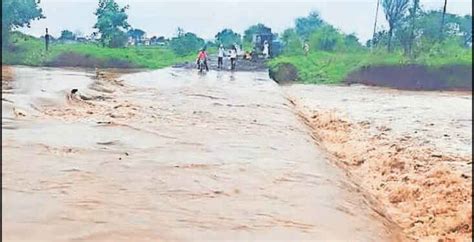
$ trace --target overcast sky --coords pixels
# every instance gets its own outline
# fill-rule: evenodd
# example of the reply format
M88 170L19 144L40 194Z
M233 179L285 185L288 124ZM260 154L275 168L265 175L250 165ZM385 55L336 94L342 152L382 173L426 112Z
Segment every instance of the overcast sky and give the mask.
M187 31L193 32L206 39L213 39L216 33L224 28L230 28L241 33L250 25L260 22L272 28L273 32L281 32L286 28L294 26L294 19L301 16L306 16L310 11L315 10L319 12L322 18L346 33L355 33L363 43L372 35L376 4L376 0L328 0L324 1L318 0L281 1L249 0L242 1L232 0L208 0L204 1L192 0L116 0L121 6L130 5L129 13L129 22L133 27L145 30L150 37L154 35L170 37L174 35L178 26ZM21 30L33 35L39 36L44 34L44 30L47 26L52 36L58 36L61 30L66 29L74 32L79 31L85 34L89 34L94 31L92 27L97 19L93 13L97 6L98 0L41 0L40 6L42 7L46 19L33 22L31 28ZM447 12L464 15L472 13L471 0L450 0L448 3ZM442 9L444 0L421 0L422 6L426 9ZM380 7L379 18L380 27L386 26L382 9Z

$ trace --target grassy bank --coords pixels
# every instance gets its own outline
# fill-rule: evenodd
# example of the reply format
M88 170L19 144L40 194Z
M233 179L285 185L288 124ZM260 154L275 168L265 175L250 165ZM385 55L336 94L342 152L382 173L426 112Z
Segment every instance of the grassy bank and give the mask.
M320 51L311 53L307 56L301 55L288 55L284 54L270 61L269 64L270 69L276 71L281 64L291 64L296 68L298 75L297 81L304 83L313 83L311 84L322 83L327 84L343 82L349 74L364 67L379 66L397 66L411 64L423 65L429 68L441 68L445 66L458 65L472 65L472 49L460 49L462 48L450 49L443 49L441 53L428 53L421 55L415 59L406 58L402 53L388 53L383 50L378 50L374 51L364 50L353 52L326 52Z
M156 69L187 61L193 61L196 55L178 56L173 51L166 47L150 46L146 46L122 48L111 48L103 47L90 43L74 43L70 44L58 43L52 43L48 52L46 52L44 46L44 41L17 32L13 34L11 39L12 45L3 50L2 57L2 64L38 66L54 66L63 64L69 66L76 64L79 66L89 65L93 66L96 65L109 67L113 67L115 63L120 63L120 67L132 67Z

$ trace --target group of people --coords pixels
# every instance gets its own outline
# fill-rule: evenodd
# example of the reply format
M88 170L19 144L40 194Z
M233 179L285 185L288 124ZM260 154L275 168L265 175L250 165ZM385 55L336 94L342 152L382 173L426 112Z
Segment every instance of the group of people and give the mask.
M222 44L219 46L218 53L217 61L218 63L218 69L222 69L223 67L223 61L225 57L229 57L231 66L230 67L231 70L235 70L238 52L236 44L232 45L230 49L227 51L225 50L223 45ZM197 65L199 65L199 61L203 61L207 72L208 70L209 72L208 62L207 64L208 58L209 60L208 55L206 51L206 46L199 51L198 56L196 62Z

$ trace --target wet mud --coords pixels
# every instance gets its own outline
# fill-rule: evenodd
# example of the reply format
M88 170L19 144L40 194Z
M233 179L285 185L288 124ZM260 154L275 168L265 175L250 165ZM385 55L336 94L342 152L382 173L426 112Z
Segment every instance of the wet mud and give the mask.
M472 95L465 93L426 93L400 91L360 86L348 87L293 85L284 88L302 119L312 131L315 142L326 150L333 161L350 175L353 180L382 204L385 214L403 228L404 232L413 239L423 241L469 241L472 236L472 110Z
M310 131L294 113L294 108L277 84L269 79L266 72L212 72L200 74L193 70L171 68L162 70L118 75L105 71L98 72L70 69L13 67L11 92L2 94L8 101L2 100L2 238L9 241L254 241L272 240L287 241L331 240L358 241L405 241L400 228L382 212L382 206L361 192L361 187L350 181L344 172L329 161L327 155L313 144Z

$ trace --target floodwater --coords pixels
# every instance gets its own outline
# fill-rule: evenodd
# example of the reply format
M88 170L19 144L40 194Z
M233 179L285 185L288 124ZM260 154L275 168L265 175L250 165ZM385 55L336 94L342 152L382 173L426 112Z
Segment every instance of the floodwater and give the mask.
M423 92L405 91L363 86L343 86L301 85L297 84L282 88L295 105L295 109L302 112L315 137L319 141L318 145L338 158L333 160L348 170L358 184L382 203L387 215L403 228L406 235L419 241L471 241L472 233L472 93L460 92Z
M305 85L298 84L282 88L288 96L294 97L304 104L306 108L313 110L333 110L341 116L346 116L354 122L369 122L373 128L384 126L389 127L394 136L409 135L427 142L436 148L446 152L470 156L472 155L472 92L406 91L360 85L344 86Z
M210 72L203 75L194 70L168 69L123 75L118 78L95 77L95 73L78 70L14 67L13 89L3 92L2 131L2 239L10 241L301 241L399 241L399 229L383 216L379 207L359 192L359 188L348 181L344 173L329 162L322 152L314 144L305 125L300 121L278 85L269 79L265 72ZM66 98L72 88L77 88L80 98Z

